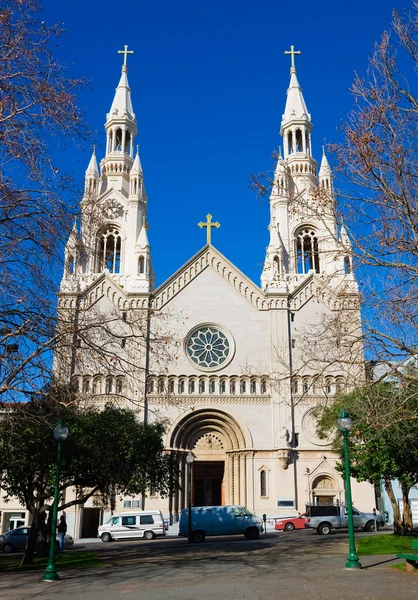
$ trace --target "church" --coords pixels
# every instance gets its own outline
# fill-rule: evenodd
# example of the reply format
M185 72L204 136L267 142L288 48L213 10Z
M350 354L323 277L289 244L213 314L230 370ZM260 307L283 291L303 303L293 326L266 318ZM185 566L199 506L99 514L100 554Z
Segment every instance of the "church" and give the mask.
M265 257L259 286L248 278L212 245L213 232L220 224L209 215L197 224L206 232L207 244L157 288L147 228L148 198L145 187L145 175L135 143L137 124L128 81L127 50L125 46L121 77L105 123L105 154L99 163L94 151L86 172L80 224L75 225L66 247L64 273L59 292L59 315L83 308L83 315L93 314L115 333L109 356L96 356L80 338L73 356L56 357L56 372L70 378L85 402L117 402L132 409L142 421L162 420L165 425L165 449L174 455L179 476L167 498L160 498L150 489L146 498L118 498L117 511L139 508L158 509L175 523L188 498L186 455L193 453L191 492L194 506L234 504L243 505L255 513L276 516L303 512L306 503L344 503L344 482L335 467L337 458L330 450L330 440L317 437L315 408L362 377L364 372L358 287L352 270L350 244L345 228L337 226L332 171L324 152L319 166L312 153L313 124L296 73L294 48L287 52L291 59L290 78L280 129L283 151L278 154L269 201L268 236L259 231L260 260ZM77 537L89 536L105 515L93 500L67 513L68 529ZM352 480L353 501L357 508L370 511L375 504L373 486ZM143 334L133 335L136 326Z

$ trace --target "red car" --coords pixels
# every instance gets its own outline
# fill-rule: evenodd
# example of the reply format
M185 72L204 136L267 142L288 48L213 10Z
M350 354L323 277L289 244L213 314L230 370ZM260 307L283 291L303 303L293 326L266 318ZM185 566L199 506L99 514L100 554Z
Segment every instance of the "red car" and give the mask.
M301 515L293 517L285 517L276 521L275 526L275 530L282 531L292 531L296 529L305 529L305 513L301 514Z

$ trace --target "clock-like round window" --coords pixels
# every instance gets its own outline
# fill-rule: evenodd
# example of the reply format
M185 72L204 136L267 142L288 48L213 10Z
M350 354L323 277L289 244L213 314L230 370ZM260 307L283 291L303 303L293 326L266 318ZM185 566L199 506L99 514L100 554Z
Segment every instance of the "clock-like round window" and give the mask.
M210 324L211 325L201 325L190 332L186 340L186 352L189 359L201 369L206 370L219 369L229 363L233 355L233 339L218 327Z

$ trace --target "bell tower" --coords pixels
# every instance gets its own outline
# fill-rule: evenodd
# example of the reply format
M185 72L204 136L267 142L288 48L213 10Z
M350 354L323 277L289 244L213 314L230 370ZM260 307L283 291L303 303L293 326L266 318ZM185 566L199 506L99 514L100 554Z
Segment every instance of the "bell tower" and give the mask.
M61 285L61 291L70 291L75 285L80 292L105 272L127 292L135 293L151 292L156 283L152 267L147 231L146 214L148 201L144 183L144 176L139 154L139 145L134 156L134 144L137 133L137 121L133 108L128 78L127 56L134 53L126 46L117 52L124 56L121 75L110 110L106 117L105 130L106 135L104 156L98 165L95 148L85 175L85 190L81 205L81 228L77 261L77 270L66 267ZM72 257L75 235L73 230L71 240L71 247L67 247L67 254Z
M318 164L313 156L312 145L312 136L313 124L296 73L295 56L302 54L291 46L290 50L284 53L291 56L290 79L284 112L282 116L280 132L283 139L283 155L279 152L270 198L270 222L268 227L270 238L261 279L261 286L265 291L278 293L291 292L299 286L307 276L313 273L331 280L337 285L343 280L357 290L347 256L347 237L345 233L345 249L338 235L335 214L335 200L332 182L332 172L324 151L320 170L318 175Z

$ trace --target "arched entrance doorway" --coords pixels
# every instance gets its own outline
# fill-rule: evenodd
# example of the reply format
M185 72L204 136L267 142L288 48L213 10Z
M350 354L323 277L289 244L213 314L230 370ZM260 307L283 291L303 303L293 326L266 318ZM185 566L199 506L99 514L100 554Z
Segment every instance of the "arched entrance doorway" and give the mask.
M249 441L245 438L242 428L232 416L222 411L211 409L200 409L189 413L178 420L173 426L169 439L169 449L176 457L178 464L179 480L170 502L170 512L176 517L186 505L187 491L186 465L185 458L191 450L196 458L193 464L192 491L193 506L202 506L232 504L247 504L247 451Z
M318 476L313 480L311 493L313 503L317 505L333 505L341 502L341 492L334 478L327 474L323 474Z

